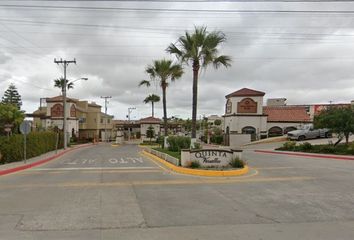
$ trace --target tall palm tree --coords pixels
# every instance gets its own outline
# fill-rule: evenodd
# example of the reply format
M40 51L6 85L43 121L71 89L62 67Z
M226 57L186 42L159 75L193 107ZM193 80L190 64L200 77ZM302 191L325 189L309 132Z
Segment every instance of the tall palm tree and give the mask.
M146 80L142 80L139 85L139 86L146 85L148 88L151 84L151 81L158 81L160 86L162 90L163 105L164 123L164 135L166 136L168 135L167 126L167 118L166 95L166 88L167 88L169 84L168 80L173 81L180 78L183 74L183 70L181 65L179 64L175 64L170 60L163 59L161 60L157 60L153 61L153 64L146 67L145 71L150 77L150 81Z
M154 104L155 102L159 102L160 101L160 97L159 96L154 94L151 94L145 98L143 102L146 104L147 103L151 102L152 108L152 117L154 117Z
M212 64L215 69L217 69L221 66L230 67L231 57L223 55L219 55L218 46L222 43L226 41L226 37L223 33L218 31L208 32L206 27L196 27L193 33L185 32L184 36L180 36L176 44L170 44L166 51L171 54L175 55L180 62L188 65L192 63L193 75L193 87L192 91L193 95L192 106L192 138L196 138L196 129L197 107L198 85L199 70L204 68L205 69L208 65Z
M59 88L63 90L64 84L65 79L62 77L58 78L60 79L55 79L54 82L54 87ZM74 87L74 83L72 82L69 83L69 80L66 80L67 88L68 89L73 89Z

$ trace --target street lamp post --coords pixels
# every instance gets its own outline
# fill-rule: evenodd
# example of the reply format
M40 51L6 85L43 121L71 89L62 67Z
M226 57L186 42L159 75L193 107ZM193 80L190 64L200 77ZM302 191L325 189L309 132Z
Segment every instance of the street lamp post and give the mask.
M62 89L63 103L63 138L64 136L63 148L66 149L67 147L67 119L66 102L66 96L67 86L66 71L64 71L64 81ZM79 80L88 80L88 78L79 78L75 80L70 82L71 83L75 82Z

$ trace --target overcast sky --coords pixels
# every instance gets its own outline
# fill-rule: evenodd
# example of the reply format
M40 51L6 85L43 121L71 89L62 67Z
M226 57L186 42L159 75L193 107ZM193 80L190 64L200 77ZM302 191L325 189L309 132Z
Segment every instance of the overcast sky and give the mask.
M15 83L22 97L24 110L31 113L38 108L40 97L52 97L60 94L60 90L53 87L53 79L63 76L63 68L53 63L54 58L70 60L76 58L77 65L68 65L67 77L72 80L82 77L88 77L89 81L79 81L75 83L75 88L67 93L69 97L88 100L103 105L105 101L99 96L112 96L108 106L108 113L114 115L116 119L125 119L128 107L136 107L131 116L134 120L151 115L151 106L142 102L149 93L162 94L158 87L137 87L140 81L149 77L143 71L154 59L171 58L165 51L166 47L173 42L187 30L193 30L194 26L206 25L209 31L217 30L226 33L227 41L220 49L221 53L233 57L232 67L215 70L211 67L202 72L199 83L199 98L198 115L223 114L226 95L241 88L246 87L266 92L265 98L286 97L289 104L326 103L332 101L336 103L350 102L354 97L354 13L263 12L238 12L229 10L339 10L354 10L354 3L348 2L324 3L279 3L256 2L252 3L232 2L174 2L80 1L0 1L0 91L1 96L10 83ZM168 115L191 119L192 83L191 66L185 66L183 78L169 85L167 92ZM158 103L156 107L157 116L162 117L162 103ZM50 6L39 8L27 8L22 5L36 6ZM212 11L189 11L194 9L199 10L207 9ZM4 7L9 4L23 7ZM49 8L53 6L66 6L63 8ZM162 9L174 9L177 11L162 11ZM160 9L155 11L149 11L145 8ZM214 10L228 10L218 12Z

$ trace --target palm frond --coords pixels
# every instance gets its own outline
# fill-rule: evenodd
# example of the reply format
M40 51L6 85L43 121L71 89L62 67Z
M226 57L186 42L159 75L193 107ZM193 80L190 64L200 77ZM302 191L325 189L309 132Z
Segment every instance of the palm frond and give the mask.
M217 69L221 66L227 67L231 66L231 59L230 57L225 55L222 55L218 57L213 60L213 66Z
M142 80L139 84L139 86L146 85L148 87L150 87L151 84L150 81L146 80Z

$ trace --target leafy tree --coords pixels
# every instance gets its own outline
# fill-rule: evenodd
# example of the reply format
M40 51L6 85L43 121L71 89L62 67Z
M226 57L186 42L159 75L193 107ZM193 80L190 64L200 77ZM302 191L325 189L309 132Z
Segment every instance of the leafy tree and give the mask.
M145 104L151 102L152 108L152 117L154 117L154 104L155 102L159 102L160 101L160 97L158 95L152 94L148 96L144 99L143 103L144 102Z
M155 137L155 131L153 127L151 126L149 126L146 132L147 139L148 138L150 138L150 142L153 140L151 139Z
M220 119L216 119L214 122L214 125L219 126L221 125L222 121Z
M14 84L11 83L8 88L5 92L3 97L2 99L2 103L7 104L11 104L17 106L18 109L20 109L22 105L21 97L17 90L17 89Z
M354 106L350 107L332 107L326 110L321 112L318 116L316 116L314 120L314 124L316 128L330 128L333 132L338 134L340 140L336 143L337 145L344 136L348 145L349 140L349 136L354 133Z
M178 40L176 44L172 44L165 50L168 52L175 55L179 59L181 63L190 64L192 65L193 75L193 84L192 119L192 138L196 137L197 104L198 90L198 84L199 70L204 69L211 64L217 69L222 65L226 67L230 67L231 57L223 55L219 55L218 46L222 43L226 41L224 33L216 31L210 32L207 31L206 27L196 27L193 33L185 32L185 36L181 36Z
M167 136L168 134L167 121L167 117L166 94L166 90L169 84L168 80L173 81L180 78L183 74L183 70L181 65L179 64L173 64L171 60L168 60L164 59L162 60L155 60L152 65L147 66L146 70L145 71L150 77L150 81L146 80L142 80L139 85L139 86L146 85L148 88L151 84L151 81L158 81L160 86L162 90L163 105L164 121L164 135Z
M11 104L7 104L1 103L0 106L0 128L3 130L6 124L10 124L14 126L13 127L12 129L15 129L15 131L24 119L24 113L18 109L16 105Z
M62 76L61 78L57 79L54 80L54 87L59 88L63 90L64 86L64 82L65 80ZM66 80L67 90L72 89L74 88L74 84L73 82L69 82L69 80Z

